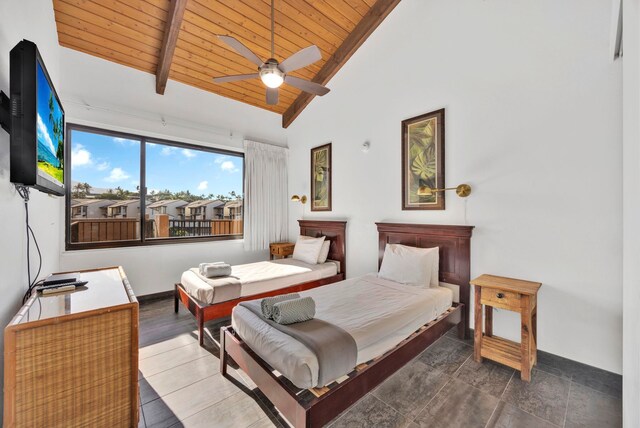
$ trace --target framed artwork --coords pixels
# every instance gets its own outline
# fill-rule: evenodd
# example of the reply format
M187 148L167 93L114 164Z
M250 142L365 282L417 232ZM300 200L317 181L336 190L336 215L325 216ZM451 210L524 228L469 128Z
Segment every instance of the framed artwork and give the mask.
M332 161L331 148L331 143L320 146L311 149L311 211L332 211L332 176L331 165Z
M445 187L444 179L445 175L444 153L445 141L445 113L444 109L442 109L402 121L402 210L445 210L445 197L444 192L434 192L430 195L421 195L419 189L427 187L434 189L441 189Z

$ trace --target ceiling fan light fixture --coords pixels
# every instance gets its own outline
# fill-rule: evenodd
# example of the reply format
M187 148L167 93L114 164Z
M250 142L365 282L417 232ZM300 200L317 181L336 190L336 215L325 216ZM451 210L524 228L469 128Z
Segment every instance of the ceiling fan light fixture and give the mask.
M278 67L278 62L274 59L268 59L259 69L259 74L262 81L267 87L272 88L278 88L284 82L284 78L285 74Z
M262 81L267 87L272 88L277 88L283 84L284 78L276 73L272 72L268 72L268 73L261 74L260 77Z

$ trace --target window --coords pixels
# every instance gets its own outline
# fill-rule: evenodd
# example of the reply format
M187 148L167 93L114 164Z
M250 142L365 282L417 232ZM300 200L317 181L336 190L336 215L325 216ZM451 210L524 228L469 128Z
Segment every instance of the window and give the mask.
M73 125L68 125L67 157L72 168L66 169L68 183L66 211L67 226L66 249L81 249L202 240L237 239L243 235L243 155L238 153Z

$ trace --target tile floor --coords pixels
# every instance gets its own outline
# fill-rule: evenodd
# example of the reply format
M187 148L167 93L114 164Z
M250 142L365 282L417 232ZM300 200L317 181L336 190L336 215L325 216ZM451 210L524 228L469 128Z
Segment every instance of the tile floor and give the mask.
M452 330L407 365L337 418L330 424L331 428L358 427L621 427L621 376L545 353L540 351L531 384L520 381L518 372L490 361L477 364L472 359L472 341L459 341ZM140 304L140 382L141 406L140 427L228 427L239 428L286 427L287 423L241 371L230 369L226 378L219 374L218 348L214 340L206 339L204 348L198 347L193 316L181 307L179 315L173 312L173 298ZM222 322L207 325L216 342Z

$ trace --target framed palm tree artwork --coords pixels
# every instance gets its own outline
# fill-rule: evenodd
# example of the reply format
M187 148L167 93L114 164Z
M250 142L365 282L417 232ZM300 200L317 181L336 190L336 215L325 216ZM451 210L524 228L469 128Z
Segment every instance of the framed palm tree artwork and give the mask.
M445 210L445 197L444 192L432 192L426 189L441 189L445 187L444 179L445 175L444 153L445 141L445 110L442 109L402 121L402 210Z
M331 147L331 143L330 143L311 149L311 211L332 211L332 175L331 166L332 160Z

